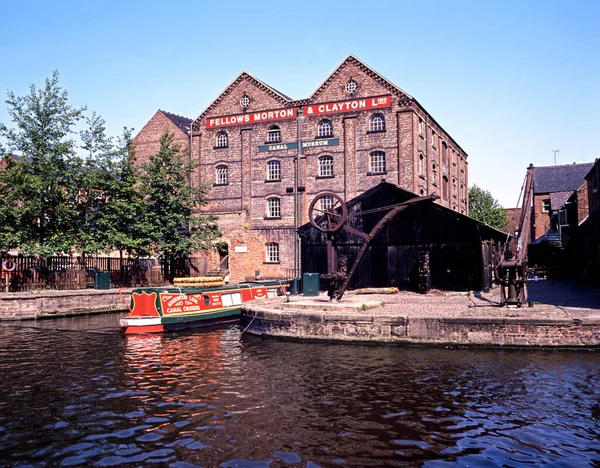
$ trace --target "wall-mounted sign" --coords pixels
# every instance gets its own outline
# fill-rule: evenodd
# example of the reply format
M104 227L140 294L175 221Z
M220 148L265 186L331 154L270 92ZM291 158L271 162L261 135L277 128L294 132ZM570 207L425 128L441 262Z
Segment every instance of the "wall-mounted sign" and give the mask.
M234 252L239 253L246 253L247 251L247 246L245 245L241 245L243 246L235 246L234 248Z
M303 112L305 116L314 116L328 114L333 114L356 111L383 108L391 107L391 95L386 96L372 97L361 99L357 99L312 105L303 107Z
M285 109L280 109L257 112L231 115L212 118L208 118L206 121L206 128L210 129L213 128L233 126L247 124L258 123L296 118L297 114L297 108L287 108Z
M282 143L270 145L264 145L258 146L259 152L267 152L283 150L296 149L298 148L298 142L290 142L288 143ZM339 144L339 138L323 140L302 141L302 149L306 148L326 146L334 146Z

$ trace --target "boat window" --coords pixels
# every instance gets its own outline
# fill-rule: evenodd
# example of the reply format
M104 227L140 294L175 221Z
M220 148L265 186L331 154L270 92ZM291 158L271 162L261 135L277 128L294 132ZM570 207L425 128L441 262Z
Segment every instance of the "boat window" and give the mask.
M206 295L203 295L203 299L204 303L206 306L210 306L211 303L210 296Z
M269 298L273 298L278 296L278 290L276 289L267 289L267 297Z
M234 305L240 305L242 304L241 293L237 292L236 293L232 293L222 294L221 299L222 299L222 303L224 307L228 307Z

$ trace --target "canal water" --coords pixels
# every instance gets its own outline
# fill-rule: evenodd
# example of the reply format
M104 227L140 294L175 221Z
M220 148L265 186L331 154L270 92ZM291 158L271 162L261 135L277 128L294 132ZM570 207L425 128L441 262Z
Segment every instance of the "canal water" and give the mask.
M117 332L117 316L105 315L0 326L0 466L201 467L261 467L500 466L600 466L600 359L597 351L566 351L438 349L290 342L242 335L240 326L166 335L122 336Z

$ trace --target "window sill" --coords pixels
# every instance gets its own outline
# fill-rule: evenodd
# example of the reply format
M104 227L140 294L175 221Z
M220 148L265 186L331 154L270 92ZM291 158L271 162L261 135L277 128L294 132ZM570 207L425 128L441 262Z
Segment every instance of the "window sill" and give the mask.
M265 141L264 144L267 145L280 144L281 142L281 138L280 140L274 141Z
M229 147L227 146L213 146L213 150L227 149Z
M281 216L277 216L273 217L266 216L265 215L264 220L281 220L282 218Z
M426 180L426 176L422 174L419 174L419 177L424 180Z
M419 134L419 137L424 140L425 138L423 134Z
M280 261L264 261L263 264L280 264Z
M319 179L332 179L336 176L332 175L324 176L319 175L314 178Z
M384 172L367 172L367 176L371 176L386 175L387 173L387 171L382 171Z
M332 133L331 135L323 136L316 136L313 138L317 140L320 139L329 139L334 138L334 136Z
M266 178L265 183L272 183L281 182L281 179L267 179Z
M385 133L386 131L386 129L382 129L384 130L377 130L367 131L366 134L370 134Z
M213 187L225 186L227 186L230 184L228 183L215 183L214 182Z

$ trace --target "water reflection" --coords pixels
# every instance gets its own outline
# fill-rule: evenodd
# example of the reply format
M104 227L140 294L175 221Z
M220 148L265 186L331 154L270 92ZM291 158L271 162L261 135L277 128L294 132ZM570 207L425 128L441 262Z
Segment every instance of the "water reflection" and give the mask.
M580 466L600 463L597 440L600 433L600 367L596 353L422 349L295 343L260 339L240 334L239 327L166 335L119 336L113 315L86 320L87 327L103 333L87 333L80 322L45 322L40 326L0 326L0 369L4 378L0 380L0 467L28 463L34 466L228 466L268 467L388 466L503 465L542 464Z

